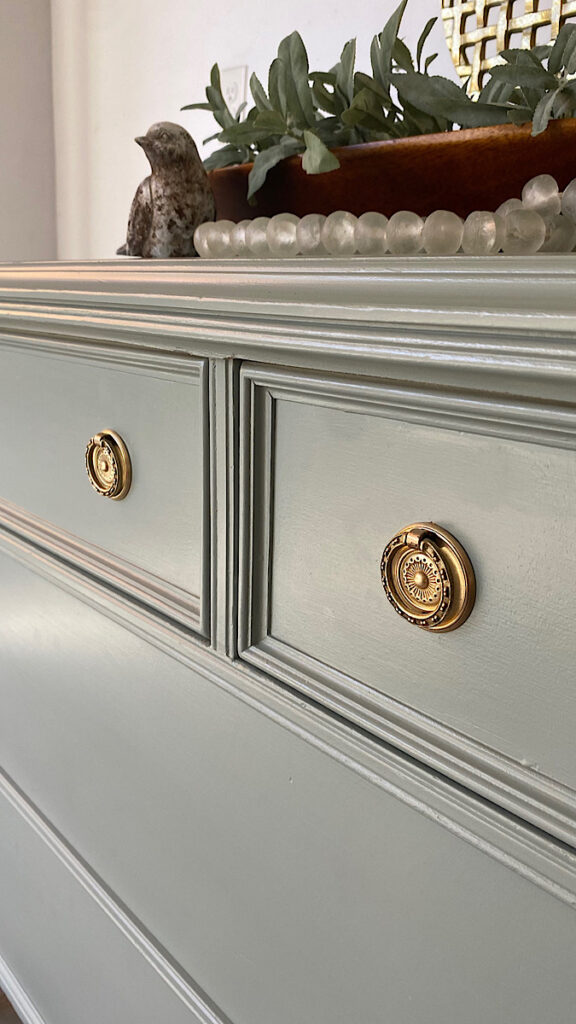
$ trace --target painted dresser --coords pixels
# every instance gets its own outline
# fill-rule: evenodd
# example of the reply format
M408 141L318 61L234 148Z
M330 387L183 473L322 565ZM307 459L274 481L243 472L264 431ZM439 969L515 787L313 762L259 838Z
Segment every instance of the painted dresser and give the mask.
M576 1014L576 560L572 535L576 505L576 264L573 257L454 259L49 264L0 267L0 982L28 1024L571 1024Z

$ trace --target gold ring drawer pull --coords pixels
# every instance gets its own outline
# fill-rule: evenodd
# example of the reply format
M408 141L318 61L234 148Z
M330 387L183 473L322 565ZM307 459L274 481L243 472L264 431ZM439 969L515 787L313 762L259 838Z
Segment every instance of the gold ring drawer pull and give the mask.
M457 629L467 619L474 605L476 593L475 577L472 565L463 547L450 533L433 523L417 523L406 527L395 535L384 550L381 563L381 575L386 596L397 612L409 622L429 631L440 632Z
M122 439L115 431L107 429L95 434L90 440L86 448L86 469L92 486L103 496L116 500L121 500L127 495L130 488L132 476L131 461L126 445Z

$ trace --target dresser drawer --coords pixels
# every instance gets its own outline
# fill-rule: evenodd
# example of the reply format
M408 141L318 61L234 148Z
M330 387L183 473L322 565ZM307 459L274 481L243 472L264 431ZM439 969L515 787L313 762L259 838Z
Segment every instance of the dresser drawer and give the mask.
M77 343L64 354L49 355L47 344L35 343L0 347L0 425L3 437L0 494L0 526L14 530L80 567L206 635L208 627L208 487L207 414L205 363L201 360L152 350L103 349ZM95 434L112 429L125 443L131 465L131 485L123 500L110 500L91 486L85 459L86 445Z
M349 735L340 739L328 719L292 708L289 719L281 699L263 706L256 686L243 696L231 666L193 670L0 552L0 742L7 779L0 776L0 954L14 969L48 1024L182 1024L189 1014L190 1024L462 1024L569 1024L576 998L574 856L490 810L398 758L382 759L380 746Z
M574 793L576 785L575 564L569 530L576 505L576 416L574 410L412 387L246 366L243 371L243 504L240 649L244 658L453 776L563 836L574 835ZM392 537L406 525L421 521L438 523L461 542L476 572L477 598L469 618L453 632L430 632L404 621L387 600L381 581L381 556Z

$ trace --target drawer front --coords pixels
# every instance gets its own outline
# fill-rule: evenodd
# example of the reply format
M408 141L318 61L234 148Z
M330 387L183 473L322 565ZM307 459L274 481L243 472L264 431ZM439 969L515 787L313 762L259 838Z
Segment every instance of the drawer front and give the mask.
M243 371L243 508L240 648L243 656L438 767L564 835L574 836L576 771L576 714L574 561L569 533L576 503L576 417L573 410L491 404L490 400L373 383L247 366ZM381 581L380 561L386 545L403 526L420 521L439 523L459 540L474 564L478 596L470 618L453 632L430 633L402 619L388 602Z
M206 635L208 625L208 472L206 380L205 361L151 351L114 349L110 352L77 343L66 356L49 355L40 344L16 347L0 346L0 423L3 437L0 494L0 524L17 531L86 569ZM109 428L121 436L128 450L133 478L127 495L122 501L103 496L92 487L86 470L85 451L90 437Z
M360 748L350 736L339 751L331 745L331 724L294 709L294 722L256 702L230 687L231 667L224 688L215 683L215 659L208 674L192 670L5 556L0 556L0 739L5 769L16 785L0 784L0 893L3 910L0 951L51 1024L137 1019L139 985L154 1001L142 1021L181 1022L185 1016L174 1001L152 990L146 964L135 972L124 937L129 937L176 992L197 991L216 1006L213 1015L191 1015L191 1021L242 1024L368 1024L383 1020L421 1024L565 1023L572 1019L576 988L574 965L576 918L565 883L573 884L573 858L557 848L566 865L552 863L553 842L543 842L539 860L533 852L539 842L530 829L500 830L500 815L485 829L483 802L469 799L465 815L457 789L444 784L441 804L425 771L413 775L410 795L402 789L410 774L381 761L379 743ZM114 993L121 978L134 980L117 1004L134 1015L115 1017L105 996L109 984ZM2 791L29 823L25 830L2 805ZM95 968L101 981L100 1017L91 1008ZM117 923L125 935L107 939L106 917ZM96 916L86 905L88 893L103 902ZM54 906L54 942L48 940L46 919ZM43 824L28 810L29 800L42 812ZM86 1013L77 1014L82 995L89 1001ZM47 843L56 851L57 858L39 848ZM62 857L60 834L70 850Z

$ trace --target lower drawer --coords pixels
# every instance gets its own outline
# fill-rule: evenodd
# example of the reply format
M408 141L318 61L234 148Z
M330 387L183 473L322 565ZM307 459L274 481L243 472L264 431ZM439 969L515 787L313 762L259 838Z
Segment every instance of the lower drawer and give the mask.
M93 871L105 883L111 899L173 964L174 976L206 992L220 1010L201 1021L225 1019L238 1024L351 1024L388 1020L400 1024L503 1024L564 1024L572 1018L576 989L574 966L576 914L542 875L537 885L511 853L460 838L461 827L430 808L427 772L410 797L385 769L368 773L354 757L354 736L340 750L327 744L328 731L301 713L294 726L172 658L3 554L0 558L0 739L5 771L25 795L0 808L1 953L50 1024L99 1024L117 1019L181 1024L185 1016L178 1002L154 989L146 964L133 963L133 954L79 889ZM39 836L20 817L28 799L38 806L48 822ZM71 847L66 866L47 850L54 828ZM530 857L539 841L529 830L515 829L512 841ZM481 801L471 802L469 814L485 818ZM494 834L504 833L507 821L496 816ZM108 984L119 1003L113 1010L106 994ZM454 812L463 799L454 789ZM2 788L8 797L15 792L7 781ZM552 859L557 847L543 842Z

